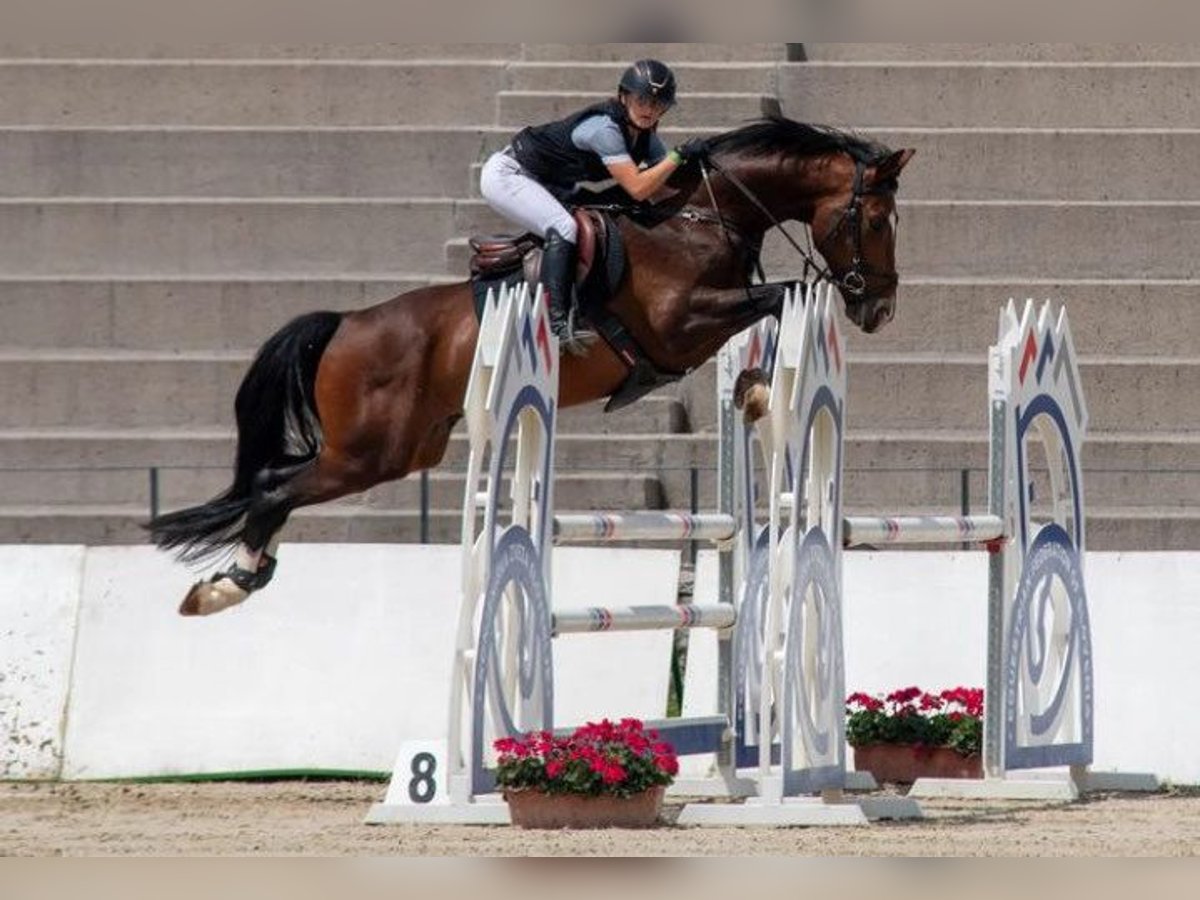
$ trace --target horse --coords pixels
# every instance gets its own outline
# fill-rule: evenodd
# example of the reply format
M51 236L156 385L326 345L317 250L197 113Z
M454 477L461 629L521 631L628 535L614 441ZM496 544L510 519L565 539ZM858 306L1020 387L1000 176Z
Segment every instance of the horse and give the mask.
M178 610L183 616L207 615L232 607L266 586L274 573L280 532L292 510L350 495L440 464L460 417L478 332L475 292L470 281L422 287L357 312L308 312L283 327L262 344L236 395L237 446L232 486L205 504L155 517L145 525L154 544L193 564L232 554L231 566L192 586ZM709 140L707 155L673 173L658 204L615 218L627 259L606 307L658 371L682 376L713 356L730 337L781 309L784 284L750 284L766 232L778 226L819 276L838 285L848 318L865 333L876 332L894 317L898 276L895 265L897 179L916 150L895 151L851 133L769 115ZM560 368L560 406L568 407L612 396L628 378L630 362L605 342L595 340L580 356L564 352ZM788 235L782 222L801 221L824 266Z

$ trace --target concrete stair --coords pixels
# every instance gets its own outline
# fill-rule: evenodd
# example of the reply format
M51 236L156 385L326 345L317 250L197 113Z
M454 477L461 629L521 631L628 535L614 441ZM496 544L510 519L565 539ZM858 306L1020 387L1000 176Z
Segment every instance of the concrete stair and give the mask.
M1200 112L1190 98L1200 70L1200 63L1087 64L908 62L820 62L803 64L780 64L778 87L790 117L870 130L897 127L953 128L975 127L994 128L1194 128L1200 121Z
M993 43L892 44L816 43L805 45L808 58L815 62L841 61L856 62L944 62L948 61L977 62L1107 63L1192 62L1200 60L1200 44L1192 43L1170 44L1158 43L1081 44L1059 43Z
M431 44L415 43L299 44L213 44L178 42L147 43L127 41L120 43L24 43L0 42L0 58L40 60L63 59L99 60L192 59L231 60L432 60L439 61L462 60L618 62L623 63L642 57L657 57L671 60L674 64L692 62L762 62L786 59L786 44L707 44L687 43L539 44L484 43Z
M858 128L889 144L920 149L901 189L899 316L880 336L847 335L854 358L846 499L848 511L954 511L965 466L976 507L984 503L983 351L994 337L997 309L1011 295L1068 301L1097 434L1086 450L1090 545L1099 549L1200 548L1200 422L1189 399L1200 385L1195 228L1200 201L1200 126L1190 100L1200 61L1200 45L806 45L810 64L788 63L786 45L256 44L0 45L0 390L0 540L140 540L155 466L162 506L194 502L223 487L229 469L233 394L254 348L289 317L314 308L355 309L464 272L467 233L510 229L477 199L478 165L518 127L607 96L628 59L653 55L677 63L683 95L662 133L668 145L757 117L762 96L779 96L790 116ZM560 505L688 508L695 467L701 507L713 505L713 368L709 367L618 416L602 416L597 406L563 412ZM289 539L410 541L421 533L414 481L298 514ZM458 539L463 441L457 436L431 483L433 539ZM775 278L797 272L791 250L772 239L765 260Z
M971 429L986 434L987 406L986 354L889 354L864 352L858 343L850 344L851 364L848 381L848 427L854 429L911 429L916 422L933 431ZM1080 367L1093 432L1200 433L1200 416L1196 416L1193 391L1200 388L1200 358L1126 357L1100 358L1082 358ZM711 362L695 370L680 387L694 429L716 431L715 413L711 399L715 390L716 366Z
M0 197L340 197L349 198L455 196L463 187L468 167L508 141L511 130L485 126L349 128L202 128L171 126L0 130Z
M193 276L237 278L281 274L330 278L352 273L388 276L426 271L443 259L441 275L466 272L465 235L514 229L480 200L305 198L301 199L167 198L136 200L0 199L0 266L9 277L86 276ZM1052 269L1055 277L1069 279L1194 279L1200 276L1200 260L1193 251L1200 201L1126 203L902 201L897 254L906 277L1042 279ZM764 262L770 272L786 275L799 267L794 251L775 234L764 249ZM1006 243L1011 234L1022 234L1021 242ZM63 253L63 247L79 247L79 253Z
M505 145L514 130L508 126L401 126L366 128L208 128L154 126L0 130L0 198L290 197L346 198L478 196L478 168L489 153ZM1072 201L1174 201L1200 198L1200 174L1191 163L1200 149L1200 129L1177 130L1013 129L888 129L873 130L872 136L894 147L919 147L919 158L905 174L902 195L905 200ZM661 132L668 147L694 136L719 133L714 127L671 127Z
M133 351L148 353L242 351L247 358L266 338L291 318L314 309L346 311L366 307L448 277L415 275L390 278L355 277L296 280L294 276L233 279L214 277L120 278L83 276L0 279L0 320L5 324L0 339L0 350L38 351L55 349Z

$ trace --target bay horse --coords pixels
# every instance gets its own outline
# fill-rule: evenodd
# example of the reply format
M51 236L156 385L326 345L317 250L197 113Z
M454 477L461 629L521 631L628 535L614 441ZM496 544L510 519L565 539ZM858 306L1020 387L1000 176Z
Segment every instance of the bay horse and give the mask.
M281 527L294 509L337 499L439 464L461 415L478 329L472 284L465 282L417 289L371 307L347 313L312 312L291 321L261 346L236 395L237 448L233 483L225 492L203 505L154 517L147 525L152 541L190 563L235 551L232 566L193 586L178 611L184 615L208 615L240 603L271 580ZM781 309L784 284L749 284L766 232L792 219L807 225L825 266L808 257L820 276L838 285L849 320L870 334L893 318L898 277L895 266L896 193L899 175L915 151L895 151L845 132L772 116L710 139L707 158L676 170L650 216L618 216L627 265L607 307L660 372L687 373L711 358L730 337ZM568 407L612 396L624 383L630 367L606 342L596 341L581 355L563 354L559 405Z

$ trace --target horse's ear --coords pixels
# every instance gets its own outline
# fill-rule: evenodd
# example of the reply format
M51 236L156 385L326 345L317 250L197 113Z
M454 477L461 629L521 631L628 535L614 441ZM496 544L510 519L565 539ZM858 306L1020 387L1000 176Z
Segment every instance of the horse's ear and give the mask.
M891 154L875 167L870 176L871 183L876 184L896 180L903 169L915 155L916 149L902 149Z

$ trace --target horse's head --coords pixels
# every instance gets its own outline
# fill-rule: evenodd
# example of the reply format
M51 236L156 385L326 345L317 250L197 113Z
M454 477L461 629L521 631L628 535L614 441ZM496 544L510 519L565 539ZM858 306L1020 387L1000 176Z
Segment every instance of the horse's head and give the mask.
M891 153L874 162L853 161L852 177L843 179L845 183L815 205L812 228L816 243L844 299L848 317L865 332L874 333L894 317L898 277L895 260L896 222L896 193L899 175L915 153L911 148Z

